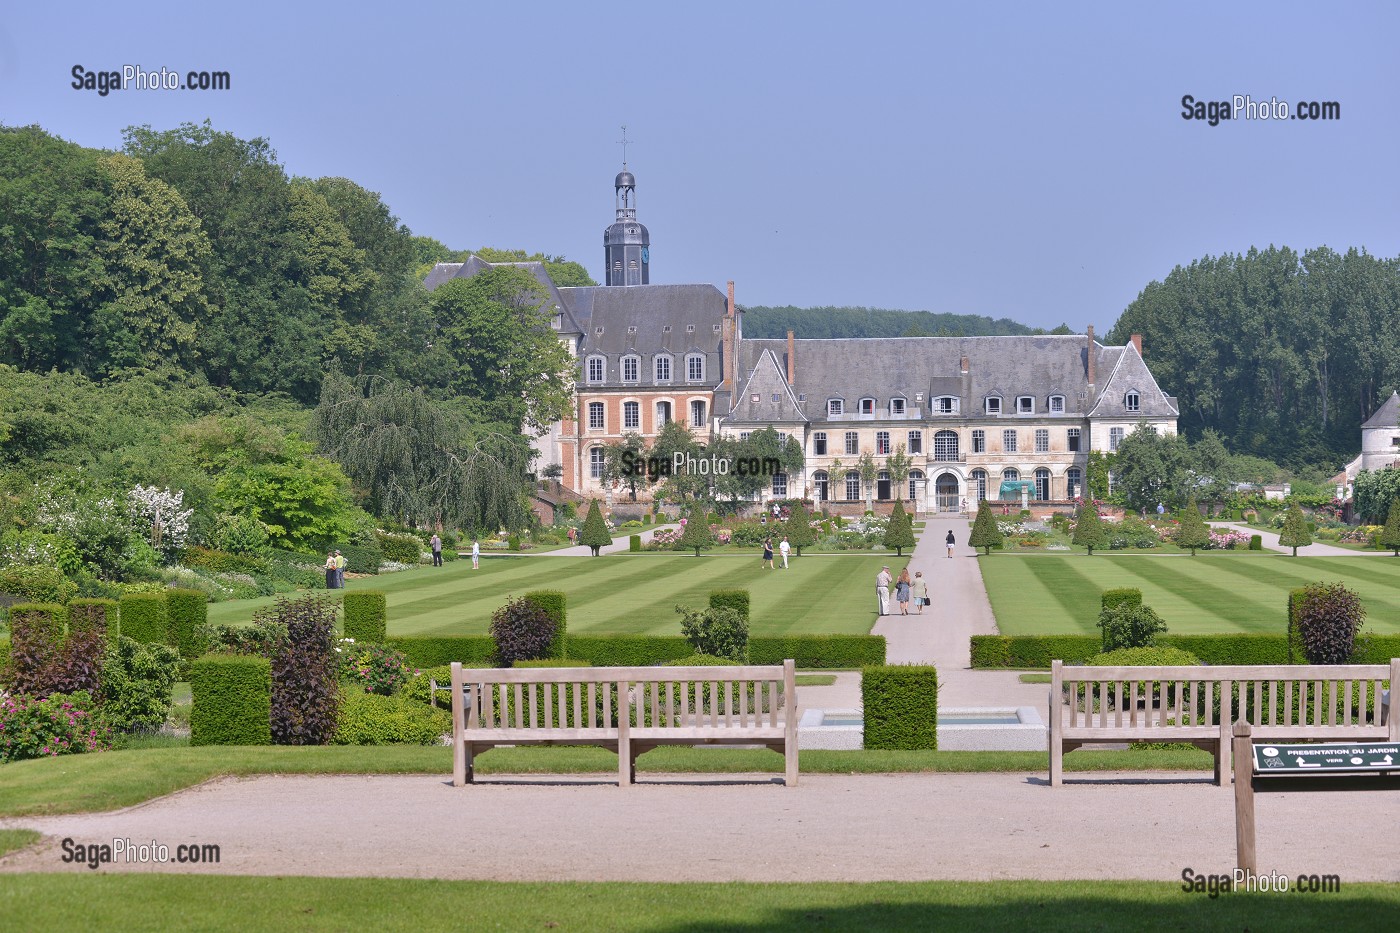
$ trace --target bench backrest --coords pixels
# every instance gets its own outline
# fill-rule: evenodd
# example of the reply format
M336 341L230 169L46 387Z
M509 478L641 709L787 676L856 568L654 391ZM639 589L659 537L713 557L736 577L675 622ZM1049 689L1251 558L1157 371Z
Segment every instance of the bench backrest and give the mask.
M678 667L619 667L496 669L463 668L458 662L451 665L454 726L471 730L514 729L618 730L620 724L657 729L686 727L722 730L784 726L796 707L794 662L789 660L780 665L750 665Z
M1389 665L1268 665L1124 667L1068 666L1057 660L1052 662L1051 707L1062 697L1068 697L1067 728L1170 727L1214 726L1223 721L1245 720L1257 727L1299 727L1377 730L1386 715L1381 694L1400 680L1400 659L1393 659ZM1400 717L1390 715L1388 735L1400 739Z

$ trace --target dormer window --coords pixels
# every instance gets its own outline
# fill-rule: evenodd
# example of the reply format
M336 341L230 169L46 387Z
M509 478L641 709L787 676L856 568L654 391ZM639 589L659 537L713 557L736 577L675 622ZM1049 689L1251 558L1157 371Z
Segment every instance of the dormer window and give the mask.
M686 364L687 366L687 380L691 382L701 382L704 378L704 357L700 354L691 354L687 356Z
M1136 413L1140 411L1140 394L1135 390L1128 392L1125 396L1125 410L1130 413Z
M639 381L640 357L633 355L622 357L621 365L622 377L622 381L626 383L635 383Z
M828 416L841 416L844 412L844 400L839 398L835 398L827 400L827 412Z
M600 383L604 381L605 365L605 360L603 356L588 356L586 378L588 383Z
M1049 411L1052 413L1063 413L1065 410L1065 397L1061 395L1053 395L1049 397Z
M950 396L934 397L932 404L934 414L953 414L958 412L958 398Z
M1034 396L1019 396L1016 401L1016 412L1019 414L1033 414L1035 410L1034 400Z
M859 403L859 413L862 415L873 415L875 408L875 400L872 398L862 398Z
M671 381L672 375L672 358L668 355L663 354L657 356L654 361L654 381L658 383L666 383Z
M906 400L902 398L892 398L890 402L890 414L896 416L901 416L905 414L906 410Z
M1001 412L1001 398L997 396L990 396L985 399L985 410L987 415L999 415Z

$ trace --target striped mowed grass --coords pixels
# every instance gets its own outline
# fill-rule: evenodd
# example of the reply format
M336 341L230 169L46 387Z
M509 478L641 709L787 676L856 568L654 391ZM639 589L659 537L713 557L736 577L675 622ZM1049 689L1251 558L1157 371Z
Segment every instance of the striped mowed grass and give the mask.
M1137 587L1145 600L1167 623L1169 632L1181 634L1246 633L1282 633L1286 628L1288 591L1316 582L1340 582L1359 594L1368 611L1365 629L1380 634L1400 634L1400 560L1374 556L1293 558L1284 554L1200 552L1197 556L1101 553L1090 556L1083 554L993 554L978 559L1001 634L1096 634L1100 592L1113 587Z
M488 633L491 614L510 598L535 589L563 590L568 596L568 630L577 634L678 635L680 618L674 606L705 607L711 590L742 587L750 592L751 634L867 634L875 622L875 576L885 563L896 577L909 558L885 554L810 555L792 558L790 569L765 569L756 555L689 556L677 554L617 554L598 557L484 556L479 571L473 571L469 560L347 581L347 590L374 589L387 593L389 634L397 635L455 635ZM236 623L249 621L255 610L273 603L269 598L211 604L210 621Z

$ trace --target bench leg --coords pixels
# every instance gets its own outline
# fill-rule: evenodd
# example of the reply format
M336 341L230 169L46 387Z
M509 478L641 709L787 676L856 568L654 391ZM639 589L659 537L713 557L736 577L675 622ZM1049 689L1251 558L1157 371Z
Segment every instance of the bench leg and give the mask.
M787 742L784 746L785 768L785 786L792 787L797 786L799 769L799 748L795 742Z
M473 783L474 779L474 750L471 744L465 744L463 750L462 757L466 783Z
M1052 787L1062 786L1063 768L1063 744L1055 740L1050 746L1049 753L1049 782Z
M453 786L463 786L467 781L467 770L465 764L465 757L464 744L459 736L454 736L452 744L453 774Z

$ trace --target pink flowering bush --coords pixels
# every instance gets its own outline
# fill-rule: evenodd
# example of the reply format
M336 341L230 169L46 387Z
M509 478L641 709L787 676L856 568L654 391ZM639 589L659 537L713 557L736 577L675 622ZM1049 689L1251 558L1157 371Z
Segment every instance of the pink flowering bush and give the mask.
M684 533L678 529L657 530L648 545L649 549L658 550L672 549L677 545Z
M364 692L385 696L391 696L399 691L418 672L408 665L404 654L378 643L369 643L356 644L353 639L345 638L337 643L336 650L340 663L341 678L363 687Z
M1222 531L1212 530L1208 542L1205 546L1206 549L1218 549L1247 548L1250 536L1246 533L1235 531Z
M111 748L110 729L93 714L91 697L85 690L68 695L53 694L43 699L22 695L0 697L0 763L36 758L105 750Z
M719 545L725 545L729 544L732 538L732 533L729 529L716 525L712 525L711 529Z

